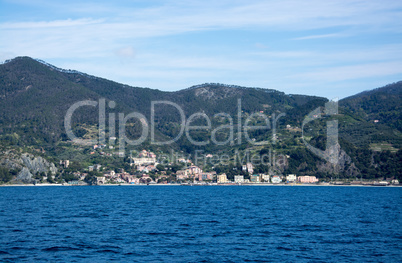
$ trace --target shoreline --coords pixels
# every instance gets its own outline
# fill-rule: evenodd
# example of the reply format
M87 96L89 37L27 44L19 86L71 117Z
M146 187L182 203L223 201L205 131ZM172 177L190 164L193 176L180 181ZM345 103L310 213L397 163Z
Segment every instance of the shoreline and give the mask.
M0 185L0 187L44 187L48 186L55 187L66 186L64 187L91 186L148 186L269 186L293 186L300 187L304 186L311 187L384 187L402 187L402 185L347 185L325 184L208 184L210 185L204 184L148 184L150 185L144 184L115 184L93 185L79 185L57 184L35 184L37 185L31 184L3 184L5 185Z

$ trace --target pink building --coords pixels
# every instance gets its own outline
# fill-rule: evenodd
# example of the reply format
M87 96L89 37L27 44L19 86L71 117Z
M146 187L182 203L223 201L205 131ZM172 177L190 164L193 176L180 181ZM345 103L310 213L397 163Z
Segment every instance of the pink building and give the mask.
M246 165L242 165L242 171L245 171L249 173L249 174L253 174L254 168L253 164L251 163L247 163Z
M194 166L190 166L188 169L190 174L194 175L202 173L202 169L198 167L193 165Z
M314 176L298 176L297 178L297 182L304 183L317 183L318 181L318 179Z
M179 180L187 179L188 178L188 174L187 174L186 170L181 170L177 171L176 175L176 179Z
M198 174L198 177L199 181L209 180L213 180L215 175L216 175L216 174L215 170L214 172L206 173L202 173Z
M202 169L197 166L193 165L188 168L183 170L180 170L176 172L176 178L179 179L195 178L199 178L199 177L202 173Z

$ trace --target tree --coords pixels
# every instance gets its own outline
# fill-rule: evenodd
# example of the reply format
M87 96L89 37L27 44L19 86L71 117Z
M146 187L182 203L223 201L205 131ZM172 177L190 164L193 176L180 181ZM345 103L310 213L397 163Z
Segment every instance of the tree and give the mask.
M17 174L18 173L14 170L11 170L11 171L6 168L2 167L0 167L0 183L6 183L10 181L13 177L13 176Z
M164 165L160 164L159 164L155 167L160 171L164 171L165 169Z
M90 173L84 178L84 180L87 184L92 185L96 184L97 180L95 175Z
M65 173L64 175L63 173L62 179L63 179L67 182L76 180L78 179L74 174L70 173Z
M50 183L55 183L55 181L54 181L52 176L50 173L47 178L47 181Z

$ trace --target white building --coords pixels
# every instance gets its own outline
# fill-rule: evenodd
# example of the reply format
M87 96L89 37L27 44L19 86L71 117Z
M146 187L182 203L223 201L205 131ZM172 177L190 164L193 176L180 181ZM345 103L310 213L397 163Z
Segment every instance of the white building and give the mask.
M244 183L244 176L240 175L236 175L235 177L234 175L234 179L235 183Z
M261 177L263 181L268 182L270 181L270 175L264 174L262 174Z
M105 184L105 177L103 176L101 177L96 177L97 182L96 180L96 182L98 185L101 184Z
M297 179L296 175L292 174L288 174L290 175L286 176L286 180L289 182L295 182Z
M249 174L253 174L254 168L253 164L251 163L247 163L247 170Z
M271 181L272 183L277 184L282 182L281 178L279 176L275 175L273 177L272 175Z
M60 165L63 165L64 168L68 168L69 164L69 160L60 160Z
M140 165L147 164L156 163L156 158L150 157L141 157L139 158L132 158L133 161L135 165Z

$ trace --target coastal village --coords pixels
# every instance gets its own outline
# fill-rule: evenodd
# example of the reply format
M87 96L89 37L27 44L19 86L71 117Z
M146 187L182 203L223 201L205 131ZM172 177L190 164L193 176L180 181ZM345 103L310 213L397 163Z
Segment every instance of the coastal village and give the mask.
M174 163L159 163L156 154L150 151L143 150L135 157L129 157L131 172L120 169L118 171L105 169L99 164L88 166L87 171L83 172L74 172L75 179L67 182L63 182L64 185L85 185L89 184L96 185L140 185L171 184L194 185L250 185L263 184L281 185L285 184L298 185L327 185L325 184L342 185L346 184L353 185L397 185L400 183L396 180L386 181L364 182L358 180L349 182L338 181L328 182L320 182L316 176L298 176L294 174L283 175L279 174L270 174L254 173L254 165L251 163L247 163L241 166L242 175L236 175L231 179L224 173L217 174L217 171L204 171L188 159L182 158L174 160L181 165L179 170L172 172L171 167ZM68 168L70 164L70 160L60 160L60 165L64 168ZM91 174L95 174L90 182L88 178ZM96 145L95 148L102 148L102 145ZM213 157L209 153L206 157Z

